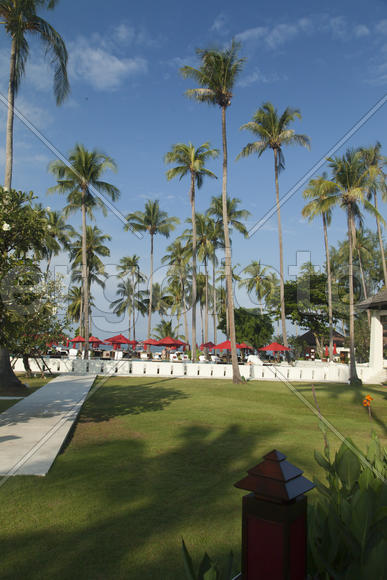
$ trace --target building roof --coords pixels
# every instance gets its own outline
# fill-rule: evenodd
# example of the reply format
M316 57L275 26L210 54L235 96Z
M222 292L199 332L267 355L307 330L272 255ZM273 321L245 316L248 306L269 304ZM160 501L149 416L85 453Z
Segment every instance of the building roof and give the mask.
M373 296L357 304L357 308L368 310L372 310L387 309L387 288L383 288L383 289Z
M316 341L313 333L310 330L305 333L304 334L299 336L299 340L301 340L307 344L309 346L316 346ZM333 342L337 344L338 346L342 346L344 343L345 337L341 334L335 330L333 330ZM325 339L329 341L329 338Z

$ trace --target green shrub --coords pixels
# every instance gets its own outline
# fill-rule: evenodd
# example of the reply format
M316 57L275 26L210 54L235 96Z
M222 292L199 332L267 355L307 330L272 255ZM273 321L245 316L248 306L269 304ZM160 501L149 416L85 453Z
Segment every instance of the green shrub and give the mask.
M205 553L199 566L198 573L195 573L192 560L184 542L182 539L182 546L185 572L187 580L232 580L232 575L233 555L232 551L230 552L224 573L220 571L216 563Z
M315 459L326 472L327 485L315 479L319 500L308 508L308 567L312 578L342 580L382 580L387 578L386 554L387 546L387 454L374 432L366 456L368 464L364 461L364 457L349 438L343 442L333 461L330 460L329 446L326 437L324 456L315 450Z

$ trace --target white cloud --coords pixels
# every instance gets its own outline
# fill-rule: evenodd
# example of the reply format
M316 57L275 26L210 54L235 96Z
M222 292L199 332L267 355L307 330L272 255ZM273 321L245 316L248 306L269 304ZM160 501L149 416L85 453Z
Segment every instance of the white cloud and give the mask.
M266 38L266 42L269 47L270 48L274 49L282 45L289 40L295 37L299 33L299 29L297 25L283 24L279 24L272 29Z
M113 51L100 45L94 40L90 41L80 36L77 41L70 44L69 53L69 67L70 75L73 79L80 80L87 82L93 86L96 90L107 91L115 90L128 78L147 73L147 62L144 58L140 57L127 58L116 56Z
M276 72L267 74L263 73L260 69L255 69L252 73L244 77L238 82L238 86L245 88L254 84L269 84L285 80L287 80L286 75L280 75Z
M253 40L253 41L260 40L266 36L269 30L265 27L260 27L262 26L259 27L251 28L244 31L236 35L236 40L241 42L245 42Z
M370 31L368 27L364 25L356 25L353 30L355 37L360 38L366 36L370 35Z
M327 27L333 35L334 37L342 39L346 39L348 36L348 28L346 20L343 16L337 16L339 17L330 18L327 24Z
M210 31L215 32L219 34L228 34L228 30L226 26L226 18L224 14L220 13L215 19L210 29Z
M387 19L383 19L385 20L382 20L377 24L375 28L376 32L382 35L387 35Z

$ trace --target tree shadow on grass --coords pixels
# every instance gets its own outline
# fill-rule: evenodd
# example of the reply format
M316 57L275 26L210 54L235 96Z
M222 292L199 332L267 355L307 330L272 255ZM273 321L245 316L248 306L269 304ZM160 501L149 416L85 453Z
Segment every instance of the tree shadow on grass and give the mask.
M158 453L150 453L143 440L108 441L103 445L89 445L86 454L68 452L66 459L34 488L29 488L24 517L29 518L30 505L38 501L40 513L45 514L41 524L22 526L14 530L0 527L0 539L2 547L2 579L27 578L32 580L54 576L57 580L84 579L182 580L184 576L180 537L185 538L196 563L206 549L223 564L230 549L236 554L235 572L239 569L241 506L241 492L232 486L250 467L259 461L255 450L258 443L266 453L273 447L267 442L276 437L276 430L257 426L253 432L236 425L217 430L201 425L190 425L181 430L174 446ZM0 502L6 501L7 485L0 490Z
M178 389L165 386L158 386L164 382L171 382L170 378L164 380L160 380L156 382L133 384L126 386L110 386L107 388L97 390L86 402L83 407L82 412L79 418L79 422L83 423L88 422L100 422L107 421L117 416L130 415L137 415L146 412L162 411L175 401L189 397Z

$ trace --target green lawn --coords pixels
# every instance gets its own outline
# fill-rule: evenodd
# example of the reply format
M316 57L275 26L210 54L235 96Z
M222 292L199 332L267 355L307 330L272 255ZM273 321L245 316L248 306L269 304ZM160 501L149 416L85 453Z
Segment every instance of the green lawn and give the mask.
M28 396L34 392L54 377L52 376L38 377L34 377L28 378L23 374L18 373L19 378L25 383L27 383L29 387L27 394L23 393L24 394L18 393L14 396ZM0 413L4 411L18 402L18 399L8 400L0 399ZM13 391L9 388L0 392L0 396L13 396Z
M196 562L206 548L216 559L223 560L230 549L234 551L239 568L241 500L243 493L232 485L267 452L275 448L281 451L310 478L321 473L313 458L313 449L322 449L322 440L315 416L281 383L252 382L235 387L230 381L133 378L117 378L108 380L86 403L71 441L45 478L19 477L10 479L0 489L0 534L2 579L77 579L184 580L180 543L183 536ZM366 447L370 430L370 421L361 401L365 394L373 395L373 426L384 441L387 431L384 423L387 407L385 387L365 387L358 391L346 385L316 385L320 409L344 435L351 436L360 447ZM299 389L309 401L313 400L310 386L298 385ZM331 444L337 446L332 434Z

